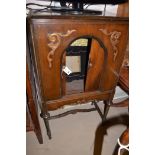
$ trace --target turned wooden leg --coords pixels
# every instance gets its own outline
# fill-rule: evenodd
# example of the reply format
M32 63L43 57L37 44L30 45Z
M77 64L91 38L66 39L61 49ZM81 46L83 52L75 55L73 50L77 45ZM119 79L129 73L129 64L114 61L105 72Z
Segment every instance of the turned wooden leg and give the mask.
M50 140L51 138L51 132L49 124L49 120L47 119L51 116L50 115L49 113L44 113L46 114L41 113L40 116L43 118L47 132L47 134Z

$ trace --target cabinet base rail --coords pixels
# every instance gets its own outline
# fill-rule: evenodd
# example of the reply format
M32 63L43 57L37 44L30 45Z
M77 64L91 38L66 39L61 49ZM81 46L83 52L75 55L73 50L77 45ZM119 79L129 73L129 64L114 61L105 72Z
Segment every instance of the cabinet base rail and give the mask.
M110 105L108 103L110 102L104 101L102 102L106 105L105 106L103 114L102 112L97 103L98 103L98 101L94 101L96 100L92 101L92 103L95 107L94 108L84 109L73 109L60 114L55 115L51 116L50 115L47 111L47 113L43 112L39 115L43 118L47 132L47 134L50 140L52 138L51 136L51 132L49 124L49 120L54 119L60 118L66 116L70 114L75 114L79 112L86 112L97 111L99 114L102 120L103 123L106 119L106 117L108 113Z

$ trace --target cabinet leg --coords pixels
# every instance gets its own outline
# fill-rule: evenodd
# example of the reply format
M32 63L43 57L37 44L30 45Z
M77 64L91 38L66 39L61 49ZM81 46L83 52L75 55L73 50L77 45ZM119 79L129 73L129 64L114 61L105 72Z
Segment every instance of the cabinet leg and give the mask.
M49 138L50 140L51 138L51 132L49 124L49 120L45 119L44 118L45 127L46 125L47 134Z
M51 138L51 133L48 117L49 119L50 115L49 113L44 113L46 114L41 113L40 116L43 118L47 132L47 134L50 140L52 137Z
M109 101L103 101L104 105L105 104L103 116L103 120L106 120L108 112L109 112L110 106Z
M94 104L96 109L100 116L102 120L103 123L105 121L110 108L110 102L108 101L103 101L104 105L105 104L104 108L104 112L102 114L102 112L97 104L97 102L95 101L91 102Z

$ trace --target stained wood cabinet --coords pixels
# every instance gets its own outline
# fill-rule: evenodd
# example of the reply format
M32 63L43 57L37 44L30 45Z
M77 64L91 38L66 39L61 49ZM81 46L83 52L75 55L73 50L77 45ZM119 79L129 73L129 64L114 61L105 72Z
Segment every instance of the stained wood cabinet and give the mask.
M28 38L31 49L30 53L35 70L36 80L36 84L38 87L40 94L42 109L42 116L44 119L47 129L48 127L47 119L49 116L48 111L56 109L67 104L84 103L89 101L98 100L96 101L102 100L110 102L112 100L119 76L120 68L122 64L125 50L128 39L128 18L105 17L99 16L66 15L63 16L45 13L32 13L27 19L27 24ZM66 65L67 58L66 60L67 51L71 44L76 40L81 38L88 39L90 42L88 46L88 49L85 60L85 73L81 83L83 85L81 91L74 91L71 89L80 86L80 81L75 81L71 83L68 79L68 75L62 71ZM66 87L70 87L70 92L67 91Z

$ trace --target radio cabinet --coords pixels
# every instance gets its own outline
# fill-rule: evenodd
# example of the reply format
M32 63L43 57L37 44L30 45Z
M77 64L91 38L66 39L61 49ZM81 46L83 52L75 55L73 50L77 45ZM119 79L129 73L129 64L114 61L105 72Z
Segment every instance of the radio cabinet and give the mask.
M35 70L36 85L40 99L41 115L44 119L47 130L47 133L50 139L51 137L49 122L48 123L50 117L48 112L69 104L76 104L102 100L106 103L106 107L111 104L119 76L120 68L122 64L128 40L128 18L110 17L97 16L67 15L62 16L42 13L33 13L27 17L27 26L28 38L30 49L30 57ZM66 74L63 70L69 64L68 59L70 55L70 60L76 59L72 62L71 66L75 69L76 60L79 64L80 67L83 63L83 71L78 71L78 73L83 73L81 77L82 78L70 79L71 76ZM70 45L75 41L80 39L84 39L87 40L87 45L85 46L86 52L82 59L74 53L74 47ZM68 53L71 48L73 49L72 54ZM105 115L106 115L108 108L106 108Z

